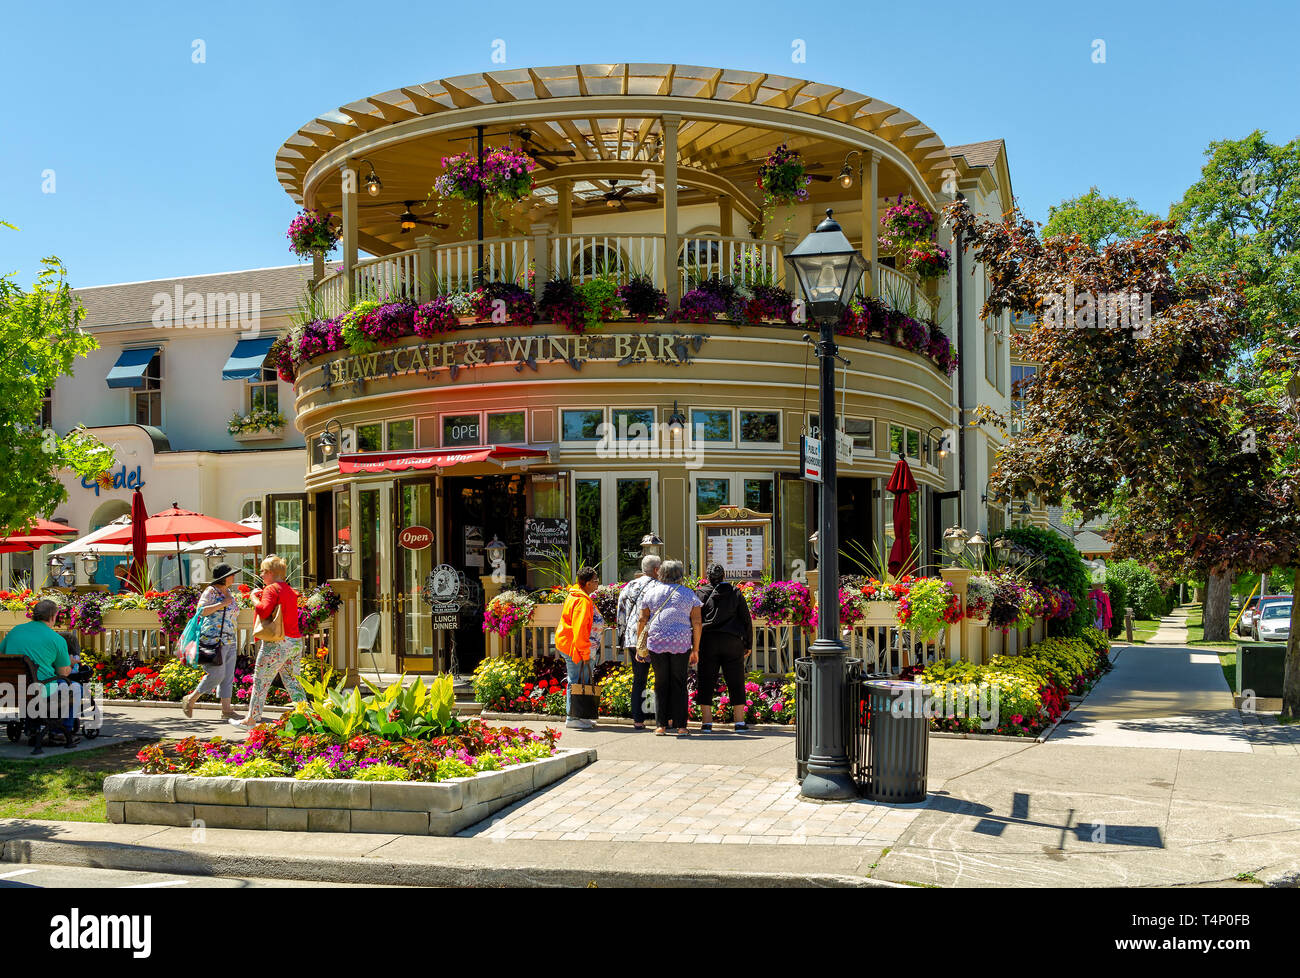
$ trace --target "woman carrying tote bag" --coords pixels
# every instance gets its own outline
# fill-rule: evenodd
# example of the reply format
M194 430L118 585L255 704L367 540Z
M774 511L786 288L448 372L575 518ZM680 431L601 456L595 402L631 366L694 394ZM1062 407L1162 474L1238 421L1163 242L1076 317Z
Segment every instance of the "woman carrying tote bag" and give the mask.
M236 626L239 607L229 585L239 570L223 562L213 571L211 584L200 596L196 612L200 623L195 642L195 658L191 664L201 666L206 676L190 695L183 699L181 708L187 717L192 718L194 706L204 694L216 689L220 701L222 717L235 720L240 714L231 707L237 651Z
M257 619L253 637L260 640L255 666L253 687L247 716L241 720L231 719L230 723L251 728L260 722L267 694L275 675L279 674L286 690L294 702L304 701L305 695L296 677L301 660L302 644L298 624L298 594L286 581L287 567L283 559L275 555L268 555L259 566L264 587L253 592Z

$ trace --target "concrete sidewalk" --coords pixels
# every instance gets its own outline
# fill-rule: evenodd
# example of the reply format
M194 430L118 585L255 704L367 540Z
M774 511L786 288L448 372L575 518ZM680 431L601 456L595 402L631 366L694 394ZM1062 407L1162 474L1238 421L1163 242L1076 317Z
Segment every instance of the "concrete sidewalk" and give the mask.
M1201 689L1210 667L1187 650L1126 648L1070 723L1045 743L933 739L930 746L929 797L922 806L887 806L865 801L821 806L799 799L793 778L793 734L783 731L663 738L625 727L563 732L565 746L596 746L600 760L452 838L272 832L9 820L0 824L4 859L152 871L361 883L432 885L628 885L877 886L903 883L952 886L1230 885L1241 874L1275 885L1300 882L1300 728L1241 724L1228 732L1163 730L1158 719L1214 713L1222 691ZM131 723L133 731L198 732L197 724L137 708L111 722ZM1107 743L1106 723L1138 725L1122 731L1126 743ZM1189 703L1212 709L1187 713Z

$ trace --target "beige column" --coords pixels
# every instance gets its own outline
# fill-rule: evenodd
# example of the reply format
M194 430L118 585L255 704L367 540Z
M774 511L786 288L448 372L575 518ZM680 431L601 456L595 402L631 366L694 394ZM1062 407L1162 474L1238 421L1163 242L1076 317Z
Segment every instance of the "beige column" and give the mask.
M733 236L733 210L730 196L722 193L718 198L719 220L719 232L721 237L725 238Z
M861 186L864 221L864 248L869 267L868 272L871 278L871 289L869 294L878 296L880 292L877 270L878 266L878 190L877 186L878 170L878 154L867 151L864 169L864 175Z
M802 298L797 279L784 259L781 263L782 287L794 295L798 299ZM780 236L782 254L783 258L787 255L796 247L800 240L796 232L789 230L784 230Z
M313 289L318 286L324 276L324 255L318 252L313 254L312 264L313 262L312 285Z
M416 239L417 261L418 302L427 302L433 297L435 290L434 259L434 239L428 235L423 235Z
M676 311L680 300L680 282L677 263L678 247L678 229L677 193L678 133L681 116L665 115L661 120L663 140L664 258L665 289L667 294L670 313Z
M342 170L343 236L345 291L346 302L350 309L356 302L354 271L357 261L357 175L355 170L345 165Z
M948 627L948 648L949 658L953 661L970 658L968 637L975 629L963 618L959 623ZM962 608L965 609L968 583L972 572L966 568L949 567L940 569L940 575L943 580L952 584L960 599Z
M327 582L342 599L342 604L333 620L330 655L331 664L336 671L342 671L345 675L345 685L350 688L359 684L359 655L357 646L360 608L359 599L360 581L348 579L332 579Z

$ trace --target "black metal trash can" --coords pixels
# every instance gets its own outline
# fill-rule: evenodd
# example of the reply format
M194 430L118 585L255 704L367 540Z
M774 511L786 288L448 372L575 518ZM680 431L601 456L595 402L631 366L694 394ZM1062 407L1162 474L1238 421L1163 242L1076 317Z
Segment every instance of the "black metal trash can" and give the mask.
M864 684L869 714L868 762L869 768L865 794L872 800L893 803L912 803L924 801L927 794L928 746L928 719L924 705L929 696L928 689L922 684L897 680L866 680Z

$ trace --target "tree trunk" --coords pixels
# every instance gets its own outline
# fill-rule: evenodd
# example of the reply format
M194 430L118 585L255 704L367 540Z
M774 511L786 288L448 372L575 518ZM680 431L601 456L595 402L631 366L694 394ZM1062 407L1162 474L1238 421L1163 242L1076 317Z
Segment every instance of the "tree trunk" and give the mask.
M1231 571L1220 574L1210 574L1203 609L1204 641L1229 642L1229 631L1230 619L1229 608L1231 593Z
M1283 702L1281 714L1283 718L1300 718L1300 606L1293 599L1283 685ZM1300 594L1300 566L1294 570L1293 587L1292 591L1293 597Z

